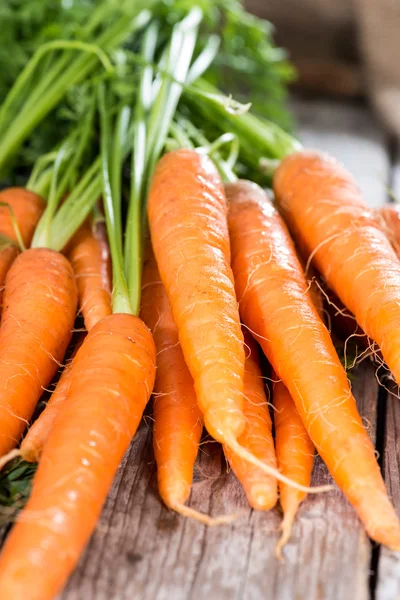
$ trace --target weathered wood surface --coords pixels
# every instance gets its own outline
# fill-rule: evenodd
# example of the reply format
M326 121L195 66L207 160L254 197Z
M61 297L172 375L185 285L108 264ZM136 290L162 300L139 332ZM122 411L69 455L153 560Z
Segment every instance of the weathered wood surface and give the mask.
M172 514L161 505L157 493L155 468L149 428L143 424L120 468L98 527L75 573L60 600L126 600L137 597L143 600L232 600L366 600L369 596L369 582L371 562L371 547L353 511L340 492L335 490L326 495L309 497L300 510L292 538L285 551L286 563L275 561L274 552L280 518L278 509L265 515L249 510L244 494L232 473L228 473L219 445L211 442L203 445L196 467L191 506L214 515L241 512L242 516L233 525L210 529ZM368 109L325 101L298 100L292 104L298 117L299 131L305 145L320 148L334 154L355 174L370 204L376 206L385 202L385 184L388 180L389 162L384 136ZM353 385L360 409L368 425L371 437L375 439L378 386L373 365L365 363L358 371ZM312 483L321 484L331 481L323 462L317 459Z

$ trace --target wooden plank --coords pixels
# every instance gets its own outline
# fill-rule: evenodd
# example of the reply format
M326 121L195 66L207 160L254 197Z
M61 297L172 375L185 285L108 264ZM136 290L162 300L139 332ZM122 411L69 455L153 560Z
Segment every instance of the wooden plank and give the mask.
M351 171L361 188L368 204L373 207L379 206L386 201L386 189L390 168L385 135L371 111L363 105L342 103L331 100L318 100L312 102L308 99L296 98L293 102L292 106L298 122L298 133L305 146L311 148L328 152L337 158Z
M392 394L388 394L386 405L386 429L385 436L384 469L385 480L398 514L400 513L400 404L398 388L397 390L394 386ZM381 548L378 566L378 572L376 593L375 600L400 600L400 553L392 552L385 548Z
M286 550L286 563L279 563L273 555L278 534L279 514L276 509L267 515L249 510L243 491L232 473L228 473L219 446L213 442L204 445L196 466L191 506L214 515L241 511L242 515L233 525L210 529L172 514L162 506L157 496L154 464L149 430L143 425L120 469L98 527L79 566L62 596L62 600L126 600L137 597L143 600L174 600L218 598L222 600L241 599L249 600L269 597L275 600L334 600L351 597L355 600L367 600L370 545L352 509L337 490L323 496L312 496L304 503L294 530L294 535ZM368 364L357 377L354 386L360 409L370 424L372 436L375 429L376 383L372 366ZM315 470L313 483L320 484L331 481L325 467L318 459Z

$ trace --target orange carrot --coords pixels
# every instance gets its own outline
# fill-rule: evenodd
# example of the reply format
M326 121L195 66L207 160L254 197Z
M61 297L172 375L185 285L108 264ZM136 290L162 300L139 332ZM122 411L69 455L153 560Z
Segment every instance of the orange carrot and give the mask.
M0 557L0 597L16 600L50 600L57 594L75 565L96 524L117 468L137 428L153 387L155 372L155 347L149 331L142 321L130 314L119 314L107 316L90 331L72 363L68 396L59 413L45 445L34 480L30 500L7 539Z
M373 210L367 207L357 186L350 174L331 157L313 152L300 152L285 159L276 171L274 178L274 188L277 201L293 234L325 279L329 286L351 312L364 332L379 345L385 361L399 383L400 376L400 263L383 230Z
M273 396L276 449L278 465L281 471L290 478L306 486L310 486L315 450L296 408L293 400L284 384L280 380L273 383ZM276 547L277 557L281 558L282 549L290 537L294 518L301 503L305 498L307 494L279 482L280 502L284 515L281 525L282 535Z
M21 456L22 459L28 462L37 462L39 459L46 441L54 423L55 419L67 397L70 385L72 361L83 341L83 335L78 341L71 356L70 361L65 367L55 388L44 410L30 428L21 443L20 449L13 454L13 456Z
M71 265L63 255L50 249L39 248L28 250L19 255L12 265L7 275L4 299L4 309L0 331L0 412L1 416L0 439L0 457L17 445L24 430L45 387L49 385L64 357L65 352L71 338L76 311L77 299L76 285Z
M171 307L174 320L178 328L179 340L186 363L193 378L198 403L204 417L205 424L210 434L218 441L229 447L240 457L279 479L285 476L261 461L238 443L237 439L243 432L246 420L243 411L244 348L232 273L230 266L230 252L227 222L227 206L222 183L216 167L208 157L193 150L179 150L166 153L156 167L148 199L148 216L153 247L159 270Z
M71 241L67 254L75 273L78 291L79 306L85 322L85 326L88 331L100 320L111 313L111 273L109 248L103 223L92 223L88 219L80 228Z
M231 236L232 264L242 319L259 342L277 374L288 389L310 437L338 485L353 505L369 534L372 538L394 549L400 549L400 524L388 497L372 445L361 419L344 370L339 360L328 331L318 315L307 291L307 284L292 242L282 219L260 186L242 181L225 187L230 201L229 226Z
M186 510L193 511L184 505L190 494L193 476L193 468L197 456L203 425L201 412L198 407L192 379L185 362L179 342L177 328L173 320L169 303L159 275L154 255L149 250L143 273L141 316L152 332L157 352L157 371L154 392L154 451L157 464L158 484L160 496L168 507L184 514ZM200 515L208 521L207 515ZM196 518L200 516L196 513Z
M10 243L3 243L0 252L0 307L1 304L6 275L12 263L18 254L19 250L16 244L17 237L10 210L6 204L11 208L20 232L23 243L27 246L30 244L35 228L44 210L45 204L41 197L23 188L8 188L0 192L0 203L5 203L0 206L0 235L10 240Z
M398 204L389 204L376 209L376 214L382 227L392 246L398 258L400 258L400 208Z
M253 339L247 331L243 330L244 338L247 349L247 355L245 365L244 388L244 413L246 420L245 429L238 439L239 443L245 448L261 460L276 469L277 463L272 432L272 423L268 406L264 383L259 363L257 346ZM277 502L277 482L275 478L266 476L259 468L249 464L238 456L228 447L224 447L225 455L235 474L244 488L251 507L258 510L271 510Z

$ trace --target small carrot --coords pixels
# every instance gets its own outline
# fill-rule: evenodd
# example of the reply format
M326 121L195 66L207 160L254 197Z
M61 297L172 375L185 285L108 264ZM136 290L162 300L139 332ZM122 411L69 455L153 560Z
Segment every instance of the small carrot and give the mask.
M67 255L72 265L77 282L79 307L84 319L85 326L88 331L100 320L111 313L111 287L110 258L109 249L103 224L92 222L88 219L80 228L71 241L68 248Z
M229 227L231 236L232 264L242 319L259 342L278 376L287 387L310 437L338 485L353 505L370 536L393 549L400 549L400 523L388 497L372 444L365 429L350 390L348 381L329 334L318 314L307 291L307 284L292 241L282 219L260 187L245 180L225 187L230 202Z
M193 378L198 404L203 414L206 427L211 435L243 459L278 479L285 478L280 472L264 463L238 443L237 439L244 431L246 420L243 412L244 348L230 260L230 249L227 222L227 205L222 183L216 167L208 157L193 150L177 150L165 154L156 167L148 198L148 214L152 243L159 270L178 330L179 340L186 363ZM309 491L319 492L322 488L315 488Z
M203 425L202 415L198 407L192 379L185 362L179 342L177 328L173 320L169 302L159 275L157 266L153 253L149 247L143 273L141 317L153 333L157 354L157 369L154 393L154 430L153 435L154 451L157 464L158 485L161 498L168 507L184 515L192 517L209 525L219 523L223 519L213 519L185 505L189 497L192 483L194 465L198 452Z
M4 308L0 330L0 411L1 416L0 439L0 457L9 452L18 442L31 417L44 388L49 385L64 357L65 352L71 338L76 311L77 299L76 286L71 265L63 255L48 248L34 248L24 252L17 257L7 274L4 298Z
M70 361L65 367L55 388L45 408L36 421L32 425L23 439L19 450L14 451L13 457L20 456L24 460L28 462L38 462L44 445L54 423L56 417L62 405L67 397L70 384L71 371L72 361L83 341L83 335L78 341L71 356Z
M331 157L314 152L303 151L295 154L283 160L274 175L274 188L276 200L296 240L305 249L309 261L313 261L329 286L351 312L364 332L379 345L386 363L399 383L400 381L400 263L374 212L366 206L359 189L350 174Z
M289 477L305 486L310 486L314 460L315 450L296 408L293 400L284 384L280 381L275 381L273 385L273 395L276 453L279 469ZM277 558L282 558L282 549L290 537L295 515L301 503L305 498L307 494L279 482L280 502L284 515L281 525L282 534L276 548Z
M272 425L264 383L258 357L258 348L254 340L248 332L243 329L244 338L247 349L247 354L245 364L244 387L244 413L246 420L245 429L238 439L239 443L258 458L276 470L277 462L272 434ZM238 456L228 447L224 447L225 455L235 474L244 488L251 507L258 510L271 510L277 502L277 482L275 478L266 476L258 467L249 464ZM290 478L290 473L283 474ZM298 493L306 493L294 490ZM310 482L305 483L308 487Z
M0 249L0 307L7 273L12 263L15 259L19 252L17 244L18 240L15 227L13 222L12 213L19 230L23 244L27 246L30 244L34 230L44 210L45 204L42 198L24 188L8 188L0 192L0 235L5 238Z

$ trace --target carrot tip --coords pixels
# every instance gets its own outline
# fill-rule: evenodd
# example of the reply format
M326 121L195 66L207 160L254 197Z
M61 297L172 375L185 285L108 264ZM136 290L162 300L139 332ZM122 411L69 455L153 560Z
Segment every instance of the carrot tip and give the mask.
M183 516L191 518L198 521L203 524L211 527L219 525L228 524L232 522L242 515L238 514L226 515L218 517L211 517L192 508L184 504L179 503L175 503L170 505L172 509Z
M20 450L18 449L14 449L0 458L0 471L3 469L6 464L15 458L21 456Z
M312 487L304 486L292 480L284 475L277 469L263 462L245 448L238 443L234 436L230 435L225 438L223 442L228 447L241 458L252 464L263 471L268 475L274 477L280 481L300 491L307 493L321 493L333 490L333 485L316 486Z

